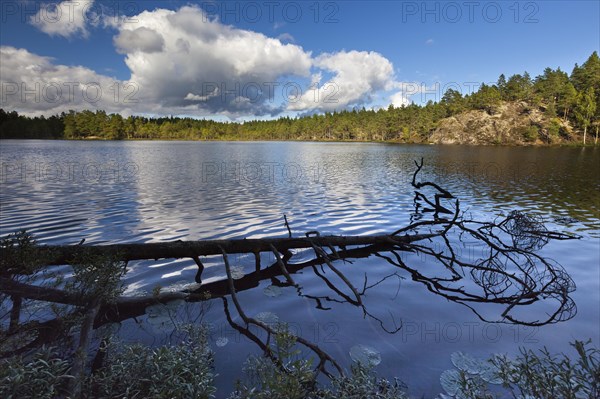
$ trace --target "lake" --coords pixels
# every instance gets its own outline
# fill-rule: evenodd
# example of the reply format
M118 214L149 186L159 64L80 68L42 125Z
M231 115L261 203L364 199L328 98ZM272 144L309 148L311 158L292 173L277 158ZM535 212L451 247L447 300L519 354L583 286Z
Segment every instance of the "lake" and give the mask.
M0 178L1 236L26 228L43 244L95 244L226 238L286 237L285 214L295 235L316 229L322 234L364 235L391 232L410 223L414 212L414 189L410 184L417 160L424 159L423 175L452 192L472 219L495 220L516 209L541 218L549 229L581 235L579 240L552 241L539 251L563 266L578 287L571 296L577 305L577 314L568 321L536 327L522 325L486 323L466 307L429 292L425 286L377 256L334 264L360 288L366 275L370 284L391 276L365 292L363 301L372 316L365 316L362 309L344 302L309 268L293 275L306 295L336 297L320 310L312 299L299 295L293 287L264 291L271 283L263 280L258 287L238 293L241 302L250 315L269 311L288 324L293 332L317 344L347 368L351 363L349 350L356 345L369 345L382 355L377 370L381 376L398 377L407 384L412 395L440 393L439 375L452 366L449 355L459 350L484 359L494 353L518 354L519 347L542 348L572 353L568 341L592 339L596 347L600 341L600 151L596 148L545 148L430 146L353 143L273 142L156 142L26 141L3 140L0 144L2 171ZM187 304L177 313L181 319L201 319L211 326L210 342L213 349L220 397L242 373L243 360L250 354L260 353L257 346L228 326L220 298L206 302ZM193 282L196 266L191 260L132 262L125 278L128 294L150 293L158 285L167 291ZM120 333L125 339L153 344L168 342L170 331L129 320L120 326ZM216 281L226 276L222 262L216 258L205 261L204 282ZM253 257L235 256L231 264L245 272L253 270ZM402 260L423 268L443 267L408 254ZM402 323L402 328L394 334L387 333L380 324L389 329ZM298 253L299 260L311 258L310 251ZM527 316L534 320L538 318L533 308Z

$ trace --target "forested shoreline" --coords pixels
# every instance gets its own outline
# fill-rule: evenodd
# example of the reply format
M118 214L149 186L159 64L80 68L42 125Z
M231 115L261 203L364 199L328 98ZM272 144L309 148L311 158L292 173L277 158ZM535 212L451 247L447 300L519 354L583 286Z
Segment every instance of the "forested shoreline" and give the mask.
M476 92L463 96L458 90L448 89L439 103L430 101L424 105L411 104L407 106L375 110L358 109L293 118L287 117L267 121L225 122L185 117L155 117L130 116L125 118L118 114L108 114L104 111L72 111L49 117L30 117L19 115L17 111L0 110L0 139L94 139L117 140L309 140L332 141L386 141L408 143L427 143L442 120L473 111L483 111L490 115L495 114L504 104L519 102L526 104L526 109L532 109L543 113L543 120L524 126L518 126L517 134L522 136L522 142L532 144L591 143L590 136L597 138L600 121L600 59L595 51L581 66L576 65L570 75L559 69L546 68L543 74L533 78L527 73L516 74L507 78L502 74L495 85L482 84Z

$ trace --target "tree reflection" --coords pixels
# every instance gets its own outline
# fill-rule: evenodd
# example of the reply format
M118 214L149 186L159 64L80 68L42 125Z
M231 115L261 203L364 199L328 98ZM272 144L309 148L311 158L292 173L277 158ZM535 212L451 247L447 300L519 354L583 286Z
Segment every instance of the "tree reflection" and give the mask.
M258 250L248 251L255 254L255 270L237 279L232 273L225 244L217 245L226 273L226 279L201 284L197 288L140 297L118 297L115 301L100 303L57 287L45 287L22 280L17 258L0 272L0 291L3 299L11 299L13 306L3 318L10 317L9 327L3 334L5 338L16 337L35 330L36 338L4 353L6 355L23 352L61 337L64 316L44 321L30 320L20 323L19 315L23 298L66 305L71 316L79 315L93 321L93 328L142 316L149 306L178 299L193 302L221 299L227 322L256 345L277 364L278 360L269 345L269 339L278 332L267 323L248 316L237 297L238 293L256 288L264 281L271 281L272 285L294 287L297 295L311 301L317 310L332 311L328 303L347 304L361 309L364 316L377 321L382 329L392 335L403 327L392 318L391 326L370 312L363 298L368 291L375 289L388 279L401 279L404 273L432 293L469 308L483 321L539 326L571 319L576 313L576 305L569 296L575 289L574 282L561 266L537 253L550 241L577 238L560 232L548 231L540 219L518 211L510 212L506 217L492 221L473 220L459 208L459 200L436 183L416 181L423 165L422 159L416 166L411 185L415 188L414 209L410 225L375 240L369 245L346 245L313 231L296 238L286 217L284 222L289 233L288 239L266 240L260 245L274 256L274 262L264 267ZM372 256L385 260L392 267L387 275L370 285L365 272L362 287L358 288L344 272L340 264ZM315 344L298 336L296 342L312 351L320 360L314 372L332 376L329 366L342 375L342 369L334 359ZM315 278L328 288L329 293L322 295L309 294L294 278L300 270L311 270ZM299 243L314 254L310 260L295 262L298 254L293 252L293 243ZM518 312L535 304L542 305L543 312ZM266 342L250 330L251 325L267 333ZM197 282L204 267L198 255L191 256L199 268ZM243 323L236 323L229 306L230 300ZM97 308L90 319L90 302ZM327 276L326 270L333 273L335 280ZM478 250L464 252L465 247ZM3 255L11 254L6 247ZM489 312L499 306L501 310Z

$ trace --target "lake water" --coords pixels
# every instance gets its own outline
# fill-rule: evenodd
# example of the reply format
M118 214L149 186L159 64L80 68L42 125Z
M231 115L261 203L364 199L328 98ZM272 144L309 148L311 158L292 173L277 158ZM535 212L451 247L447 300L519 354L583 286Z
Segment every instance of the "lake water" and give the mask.
M292 331L317 344L346 367L350 366L349 348L362 343L382 353L377 372L386 377L398 376L414 395L440 393L439 375L452 366L449 355L459 350L483 358L495 353L516 354L521 346L571 352L568 341L591 338L597 347L600 339L600 150L589 148L534 148L423 146L347 143L257 142L125 142L7 141L0 142L1 177L0 194L1 214L0 235L27 228L42 244L74 244L85 238L85 244L287 236L282 215L287 215L294 235L317 229L321 234L361 235L390 232L409 223L414 212L414 189L410 186L415 160L424 158L423 178L430 178L454 194L472 219L492 220L516 209L541 217L549 229L578 234L582 239L550 242L539 252L564 266L578 287L572 296L577 306L577 316L565 322L538 327L485 323L466 307L435 295L381 258L373 257L335 265L360 288L366 272L370 284L392 273L399 273L367 291L363 298L366 308L389 328L402 322L403 328L395 334L387 334L374 317L365 317L362 309L345 302L327 301L327 310L318 309L313 300L299 296L293 287L282 288L282 296L271 297L264 294L269 280L238 295L249 315L270 311L289 324ZM189 304L179 316L195 314L202 305L204 321L210 324L220 396L241 373L244 358L259 349L227 324L220 298L201 304ZM163 261L132 263L126 276L127 294L150 292L158 285L165 289L193 282L196 267L191 260ZM132 321L123 323L120 333L131 340L152 343L166 342L169 334ZM309 268L294 276L306 294L340 298ZM226 274L221 261L208 258L203 278L207 282L222 279ZM253 258L233 257L233 265L252 271ZM443 267L406 256L405 260L421 267ZM307 260L311 253L299 253L298 258Z

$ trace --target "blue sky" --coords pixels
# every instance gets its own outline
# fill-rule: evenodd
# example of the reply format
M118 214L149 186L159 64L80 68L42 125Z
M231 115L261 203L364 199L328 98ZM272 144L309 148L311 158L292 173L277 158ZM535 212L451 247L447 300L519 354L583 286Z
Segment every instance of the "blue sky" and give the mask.
M460 88L465 94L482 82L495 82L500 73L510 75L527 71L534 77L548 66L570 72L575 63L581 63L600 46L600 1L437 1L281 1L259 2L104 1L77 0L53 3L16 0L1 2L1 107L33 115L48 115L71 109L103 109L124 114L183 115L221 119L271 118L283 115L299 115L359 107L373 108L439 99L446 87Z

